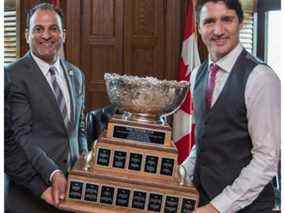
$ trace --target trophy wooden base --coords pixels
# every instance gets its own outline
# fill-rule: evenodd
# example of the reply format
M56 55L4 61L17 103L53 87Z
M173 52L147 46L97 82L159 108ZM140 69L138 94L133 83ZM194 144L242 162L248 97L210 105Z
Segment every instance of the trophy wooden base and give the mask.
M198 194L194 187L188 186L181 186L175 179L169 180L162 180L158 182L154 181L150 178L142 178L137 175L124 172L119 176L106 171L101 171L97 173L87 172L84 169L85 162L84 159L80 159L68 177L68 187L66 199L61 205L60 207L66 210L76 212L119 212L147 212L151 211L156 212L191 212L197 207Z
M92 151L87 158L81 157L71 171L68 177L68 187L65 201L59 206L63 209L74 212L82 212L86 213L95 212L161 212L167 213L188 212L193 212L198 204L198 193L193 186L185 186L180 184L176 176L177 166L176 160L177 156L177 151L169 137L171 136L171 129L168 125L144 124L122 120L115 116L109 122L107 131L100 136Z

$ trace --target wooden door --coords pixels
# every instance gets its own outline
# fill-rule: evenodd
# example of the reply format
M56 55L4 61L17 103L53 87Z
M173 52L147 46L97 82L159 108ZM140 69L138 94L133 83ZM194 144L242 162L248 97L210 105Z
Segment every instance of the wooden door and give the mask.
M125 2L124 25L125 23L124 32L124 70L127 74L143 76L153 76L161 78L165 78L165 28L165 0L126 0Z
M87 89L87 110L107 105L109 104L105 88L104 73L109 72L123 73L123 10L124 0L82 0L81 31L81 37L80 66L85 73Z
M103 77L105 72L113 72L121 74L129 74L131 75L165 77L165 47L164 43L165 39L165 27L164 4L165 0L82 0L81 31L81 48L80 67L85 71L87 86L87 105L89 109L104 106L109 103L106 93L104 81Z
M66 50L67 59L82 69L86 76L87 94L87 98L86 111L96 108L105 106L109 104L103 77L105 72L143 76L153 76L163 79L175 79L179 54L180 56L181 30L181 5L180 1L174 0L83 0L79 1L75 0L68 0L66 3L66 29L67 33Z

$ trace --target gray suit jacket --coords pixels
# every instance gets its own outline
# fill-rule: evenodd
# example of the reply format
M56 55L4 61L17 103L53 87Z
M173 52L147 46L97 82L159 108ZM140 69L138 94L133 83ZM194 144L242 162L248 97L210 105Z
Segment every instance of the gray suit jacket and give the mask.
M5 69L5 134L4 132L5 138L4 144L5 150L4 154L5 160L4 159L5 165L4 169L5 173L5 192L8 192L9 188L10 179L27 188L28 188L36 194L39 193L46 188L44 184L39 183L43 182L41 178L33 168L31 164L28 160L21 146L16 142L14 133L13 132L11 126L12 125L10 113L10 107L8 103L8 99L10 91L10 79L8 73ZM41 184L44 187L39 188Z
M46 186L49 185L49 179L51 174L54 170L59 169L66 173L74 164L82 151L87 151L87 146L83 113L85 96L85 87L84 76L80 70L66 61L62 60L60 62L66 78L69 91L71 106L71 126L67 129L65 125L54 95L46 79L33 59L29 52L24 57L20 59L6 68L11 77L11 84L9 102L11 109L12 130L14 130L16 141L21 145L33 167L38 173Z

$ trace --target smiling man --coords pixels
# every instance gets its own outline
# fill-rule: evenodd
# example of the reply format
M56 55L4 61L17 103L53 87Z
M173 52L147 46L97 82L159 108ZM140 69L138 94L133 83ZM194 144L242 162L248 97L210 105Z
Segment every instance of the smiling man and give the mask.
M194 117L196 125L196 148L183 164L186 168L188 178L193 181L200 194L199 207L195 212L200 213L222 212L227 213L235 212L254 213L271 213L274 205L274 195L271 180L277 173L278 163L280 155L280 110L281 106L280 99L280 80L270 67L255 58L242 47L239 40L239 34L243 21L243 13L239 0L198 0L196 7L197 15L198 29L203 41L207 47L209 54L208 60L194 70L191 76L191 87L194 100Z
M11 113L11 127L13 131L15 140L23 149L28 160L36 172L37 182L34 182L33 187L22 187L16 182L12 183L11 188L6 198L8 205L5 207L8 212L58 212L56 208L64 197L66 189L66 176L71 167L72 167L82 152L87 152L87 146L85 134L83 109L84 109L85 92L84 77L80 70L64 60L60 59L60 50L65 40L65 32L63 26L63 17L61 11L55 8L50 4L45 3L34 6L29 13L27 19L26 39L31 50L22 58L7 67L6 70L11 76L11 83L8 101ZM21 161L20 156L15 156L20 163ZM42 198L45 202L38 198Z

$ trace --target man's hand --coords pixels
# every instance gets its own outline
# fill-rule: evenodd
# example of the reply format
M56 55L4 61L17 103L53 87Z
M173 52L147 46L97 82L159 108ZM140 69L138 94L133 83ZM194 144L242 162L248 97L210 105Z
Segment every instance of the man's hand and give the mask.
M195 213L218 213L218 210L210 203L206 205L198 208L193 212Z
M65 194L67 183L66 179L63 173L59 171L54 174L52 178L52 189L53 205L57 207L58 207L59 203L65 198Z
M42 193L41 198L46 202L51 205L54 205L53 197L52 192L52 187L49 187Z

